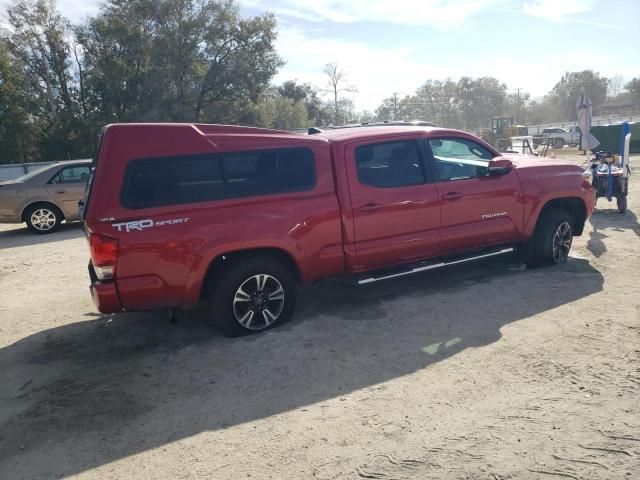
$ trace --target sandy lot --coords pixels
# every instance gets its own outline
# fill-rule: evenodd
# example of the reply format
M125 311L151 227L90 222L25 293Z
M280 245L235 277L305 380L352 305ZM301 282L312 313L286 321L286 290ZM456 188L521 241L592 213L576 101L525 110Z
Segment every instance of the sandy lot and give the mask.
M513 479L517 478L640 479L640 226L635 212L640 212L640 179L632 178L629 213L620 216L604 199L582 237L576 239L572 258L565 266L527 271L510 256L357 289L326 282L302 288L296 318L285 327L245 339L224 339L209 327L201 310L181 314L178 325L169 324L167 312L102 316L95 311L88 292L87 247L78 225L68 225L53 236L32 236L21 226L0 226L0 479L64 478L137 479L253 478L294 479Z

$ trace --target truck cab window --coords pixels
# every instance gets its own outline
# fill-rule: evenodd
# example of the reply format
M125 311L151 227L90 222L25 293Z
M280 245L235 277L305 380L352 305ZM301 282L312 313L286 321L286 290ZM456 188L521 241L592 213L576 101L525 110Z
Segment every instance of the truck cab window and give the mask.
M385 143L361 146L356 148L355 155L358 179L362 184L382 188L390 188L416 185L425 183L425 176L416 143L412 141L397 141Z
M488 172L488 162L494 157L493 153L477 143L466 139L458 138L442 138L440 139L430 139L428 142L431 149L440 181L448 181L465 179L486 176Z

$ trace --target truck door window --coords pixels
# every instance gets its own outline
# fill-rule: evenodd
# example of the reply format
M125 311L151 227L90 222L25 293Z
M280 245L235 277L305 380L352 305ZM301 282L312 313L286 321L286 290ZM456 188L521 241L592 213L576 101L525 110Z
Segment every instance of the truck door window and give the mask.
M480 177L488 175L488 162L494 157L493 153L484 147L477 143L466 139L458 138L442 138L438 139L430 139L428 142L432 152L436 168L440 181L448 181Z
M360 146L355 149L355 157L358 180L363 184L381 188L390 188L417 185L425 183L425 177L416 142L412 141L397 141L392 142Z

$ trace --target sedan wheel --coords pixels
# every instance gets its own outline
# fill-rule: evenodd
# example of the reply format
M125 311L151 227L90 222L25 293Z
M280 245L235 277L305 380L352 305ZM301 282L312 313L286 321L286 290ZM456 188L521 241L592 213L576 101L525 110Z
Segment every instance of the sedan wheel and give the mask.
M56 222L55 214L51 210L45 209L37 209L31 216L31 222L35 228L42 231L46 231L51 230L55 226Z
M28 228L33 232L41 234L51 233L58 227L62 219L62 216L54 206L40 205L35 205L28 210L25 215Z

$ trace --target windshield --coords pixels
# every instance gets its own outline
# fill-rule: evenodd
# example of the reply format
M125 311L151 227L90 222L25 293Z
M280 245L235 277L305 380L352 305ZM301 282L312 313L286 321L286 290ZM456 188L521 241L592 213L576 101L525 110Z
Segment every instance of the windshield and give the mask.
M21 176L12 180L12 182L17 183L22 183L34 177L49 167L50 167L50 165L46 165L41 167L40 167Z

